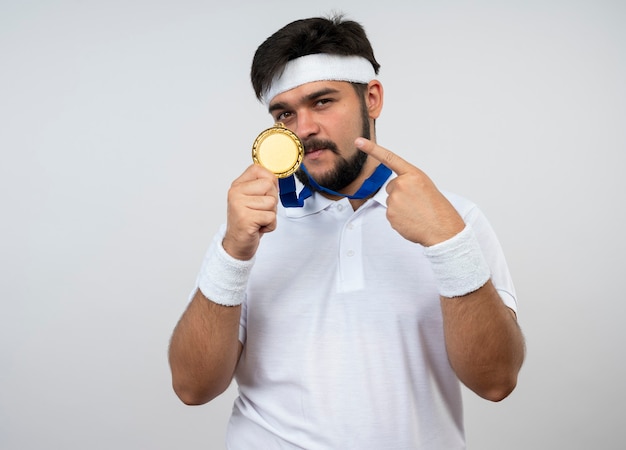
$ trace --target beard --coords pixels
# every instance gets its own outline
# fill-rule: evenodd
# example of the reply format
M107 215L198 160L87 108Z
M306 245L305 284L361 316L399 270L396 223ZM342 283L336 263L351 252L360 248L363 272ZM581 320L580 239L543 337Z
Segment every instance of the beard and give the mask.
M348 159L341 156L337 146L333 141L327 140L321 140L313 138L303 142L305 152L320 149L327 149L338 155L338 160L334 168L314 179L321 186L325 188L336 192L340 191L352 183L360 174L367 159L367 154L358 149L354 155ZM368 111L363 98L360 98L362 127L361 136L370 140L371 134ZM309 182L309 177L302 169L298 169L295 175L302 184L312 190L318 190Z

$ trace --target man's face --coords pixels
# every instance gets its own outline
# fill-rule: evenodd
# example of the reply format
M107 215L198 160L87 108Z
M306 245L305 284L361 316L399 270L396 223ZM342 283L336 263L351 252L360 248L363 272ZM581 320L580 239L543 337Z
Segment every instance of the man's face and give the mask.
M300 137L305 147L305 156L303 162L308 172L321 186L339 192L351 185L358 177L367 158L366 154L355 148L354 141L359 136L370 138L370 126L368 112L363 98L359 96L352 85L346 82L322 81L308 83L278 95L271 101L269 109L276 122L281 122ZM296 174L303 184L308 185L308 179L300 169Z

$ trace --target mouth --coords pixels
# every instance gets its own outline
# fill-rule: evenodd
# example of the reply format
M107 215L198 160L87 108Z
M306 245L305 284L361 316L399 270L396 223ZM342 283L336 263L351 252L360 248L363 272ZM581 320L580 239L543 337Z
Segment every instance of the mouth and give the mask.
M305 157L308 159L316 159L320 157L327 149L321 148L315 148L313 149L309 149L305 150Z
M329 152L337 154L337 150L336 146L333 142L329 140L317 139L313 139L309 141L304 143L305 156L309 159L315 159L321 157L325 153Z

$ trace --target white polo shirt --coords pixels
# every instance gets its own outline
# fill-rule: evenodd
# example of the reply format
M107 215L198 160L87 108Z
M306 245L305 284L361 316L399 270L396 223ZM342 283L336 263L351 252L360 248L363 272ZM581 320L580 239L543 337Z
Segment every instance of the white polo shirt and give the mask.
M449 364L445 349L439 296L432 271L421 246L407 241L392 229L386 217L386 192L384 187L355 212L347 200L331 201L317 194L308 199L303 208L279 208L278 229L263 236L251 274L241 316L240 336L245 348L235 374L239 390L227 431L227 447L232 450L269 449L447 449L465 449L460 383ZM492 280L506 305L516 310L515 292L504 257L497 239L485 217L474 204L459 196L445 194L467 223L471 223L492 272ZM223 227L213 243L221 243Z

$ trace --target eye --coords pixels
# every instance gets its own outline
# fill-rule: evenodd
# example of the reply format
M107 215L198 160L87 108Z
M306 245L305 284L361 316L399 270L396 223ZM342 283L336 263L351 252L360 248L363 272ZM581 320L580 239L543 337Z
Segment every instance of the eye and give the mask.
M328 98L321 98L323 99L318 99L316 103L317 106L323 106L328 104L332 102L332 99Z
M291 114L293 113L286 111L279 113L275 118L276 121L278 121L282 122L286 120L293 115Z

